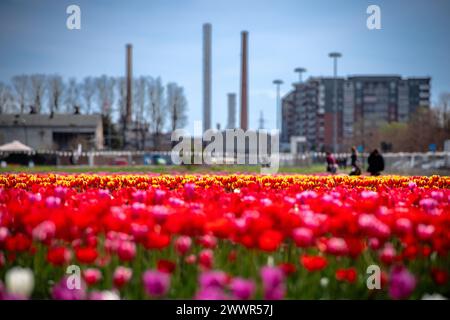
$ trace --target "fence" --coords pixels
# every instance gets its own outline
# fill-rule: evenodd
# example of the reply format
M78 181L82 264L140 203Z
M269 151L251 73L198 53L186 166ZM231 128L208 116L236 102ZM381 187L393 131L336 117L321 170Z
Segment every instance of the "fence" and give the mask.
M104 166L111 165L145 165L155 163L154 158L164 158L169 165L171 162L171 151L165 151L91 151L81 152L45 150L33 150L35 151L15 152L0 152L0 159L5 160L12 155L22 157L33 161L38 158L46 164L52 164L60 166L68 165ZM428 152L424 153L384 153L386 172L392 172L438 172L443 171L450 172L450 152ZM279 161L280 167L302 167L325 163L325 153L314 152L296 154L284 153L279 153ZM341 153L334 155L341 167L349 165L350 159L350 153ZM363 169L367 167L367 160L368 154L360 154L360 159ZM220 155L219 153L218 157L227 159L231 163L236 162L236 155L230 157L230 154ZM188 153L197 159L197 163L202 163L202 153ZM212 158L213 162L220 163L219 158ZM248 155L246 155L246 162L248 165Z

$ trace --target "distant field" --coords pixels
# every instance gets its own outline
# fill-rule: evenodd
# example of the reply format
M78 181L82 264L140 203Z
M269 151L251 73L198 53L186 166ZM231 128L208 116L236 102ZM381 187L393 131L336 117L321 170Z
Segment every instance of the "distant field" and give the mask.
M101 166L97 167L79 166L38 166L31 168L23 166L9 166L5 168L0 168L0 173L4 173L33 172L37 173L42 172L64 172L71 173L94 172L132 172L167 173L207 173L211 172L216 173L222 172L233 173L256 173L260 172L260 166L254 166L239 165L219 166L192 165L180 166L170 166L161 165L157 166ZM325 170L325 165L313 165L306 167L283 167L278 171L281 173L293 173L304 174L323 173ZM340 171L344 173L348 173L349 169Z

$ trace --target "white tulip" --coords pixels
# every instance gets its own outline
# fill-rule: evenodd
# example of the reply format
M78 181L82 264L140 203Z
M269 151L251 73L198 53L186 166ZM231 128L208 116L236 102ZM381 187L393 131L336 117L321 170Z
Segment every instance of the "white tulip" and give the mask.
M325 278L321 278L320 280L320 284L323 288L327 287L329 283L329 279L324 277Z
M15 295L25 298L28 298L31 294L34 288L34 276L32 270L25 268L18 267L14 267L7 271L5 278L5 282L8 294Z
M444 296L440 294L436 293L432 294L424 294L421 299L424 300L446 300L448 299Z
M116 292L112 291L104 290L106 291L102 291L103 299L104 300L120 300L120 296Z

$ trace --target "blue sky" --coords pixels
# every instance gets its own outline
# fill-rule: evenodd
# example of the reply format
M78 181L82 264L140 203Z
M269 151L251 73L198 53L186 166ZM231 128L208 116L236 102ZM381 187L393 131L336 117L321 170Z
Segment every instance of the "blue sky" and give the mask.
M240 30L249 30L249 45L250 127L257 128L260 109L264 112L267 127L275 128L275 91L271 81L276 78L283 79L282 93L287 92L298 76L292 70L299 66L309 69L306 76L328 76L332 74L332 62L326 55L331 51L341 51L344 57L339 61L339 74L399 74L405 76L432 76L432 101L437 101L439 92L450 91L450 0L380 1L349 0L345 1L257 0L207 0L87 1L71 0L10 1L1 0L0 8L0 81L7 81L14 75L24 73L58 73L65 77L73 76L80 79L88 75L125 75L125 43L133 43L134 75L161 76L164 82L174 81L184 86L189 104L189 128L195 120L201 120L202 46L202 24L209 21L213 26L213 123L226 124L226 93L239 91ZM80 5L82 15L82 29L69 31L66 27L66 7L71 4ZM366 7L374 3L381 7L382 30L368 30L366 26Z

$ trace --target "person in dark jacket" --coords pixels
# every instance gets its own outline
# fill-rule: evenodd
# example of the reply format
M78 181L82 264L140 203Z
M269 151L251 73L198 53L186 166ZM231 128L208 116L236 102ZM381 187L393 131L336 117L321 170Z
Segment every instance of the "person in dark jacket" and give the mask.
M377 149L374 149L371 153L368 158L368 166L369 164L368 171L373 176L378 176L384 169L384 160L381 154L379 153Z
M326 152L327 171L333 174L334 174L337 172L337 168L338 168L337 162L335 158L330 152Z
M349 175L361 175L361 170L358 164L358 160L356 148L354 147L352 147L351 152L351 167L352 167L351 171Z

